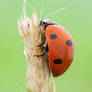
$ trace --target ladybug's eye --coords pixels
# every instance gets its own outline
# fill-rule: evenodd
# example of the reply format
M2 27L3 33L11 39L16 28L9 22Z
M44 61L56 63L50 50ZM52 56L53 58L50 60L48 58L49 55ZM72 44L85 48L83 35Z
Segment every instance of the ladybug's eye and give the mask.
M45 25L48 23L44 22L42 23Z
M55 59L54 62L56 64L61 64L62 62L62 60L60 59Z

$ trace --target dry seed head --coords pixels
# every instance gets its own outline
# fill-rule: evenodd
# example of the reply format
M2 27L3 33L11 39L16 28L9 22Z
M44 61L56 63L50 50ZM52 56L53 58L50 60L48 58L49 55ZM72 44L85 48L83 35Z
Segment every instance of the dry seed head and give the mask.
M34 55L38 55L43 53L43 49L40 47L35 46L41 42L41 33L42 31L39 25L39 23L38 18L36 13L37 12L33 13L31 19L27 17L27 16L23 18L23 19L18 22L19 27L19 31L22 38L24 42L25 48L24 54L26 55L28 62L29 60L28 65L29 63L27 70L27 79L28 83L27 86L28 84L27 88L28 92L55 92L55 87L53 79L50 75L50 71L47 57L45 56L47 55L40 57L34 57Z

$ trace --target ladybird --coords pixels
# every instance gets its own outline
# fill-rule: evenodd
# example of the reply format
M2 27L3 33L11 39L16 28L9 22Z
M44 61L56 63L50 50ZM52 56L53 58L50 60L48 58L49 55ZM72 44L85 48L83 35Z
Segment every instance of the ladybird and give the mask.
M44 44L45 42L46 44L46 51L48 52L49 58L49 65L52 73L54 77L60 76L61 75L68 69L71 64L73 60L74 54L74 42L70 34L61 26L56 23L56 22L49 19L44 19L46 20L42 20L40 21L40 25L44 30L45 39L44 37L44 43L40 44L40 46Z

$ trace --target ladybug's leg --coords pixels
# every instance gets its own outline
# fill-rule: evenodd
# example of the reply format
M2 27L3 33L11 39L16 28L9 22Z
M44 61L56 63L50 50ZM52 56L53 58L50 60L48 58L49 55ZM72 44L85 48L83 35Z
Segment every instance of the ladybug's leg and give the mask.
M42 54L34 55L34 57L40 57L46 55L47 53L45 50Z
M45 44L45 39L44 42L41 43L35 46L40 47Z
M44 43L42 43L36 46L41 46L45 44L45 47L43 46L43 48L42 49L44 49L44 53L39 55L34 55L34 57L41 57L41 56L47 55L48 52L48 44L47 43L45 44L45 40L46 38L44 38Z
M48 46L48 44L46 44L45 48L42 49L45 49L44 53L39 55L34 55L34 57L40 57L48 54L48 49L49 51Z
M40 57L46 55L45 47L43 45L42 49L44 50L42 54L34 55L34 57Z
M45 39L46 41L45 34L43 32L41 35L41 41L43 41L39 44L35 46L40 47L45 44Z
M34 55L34 57L40 57L46 55L46 53L45 53L38 55Z

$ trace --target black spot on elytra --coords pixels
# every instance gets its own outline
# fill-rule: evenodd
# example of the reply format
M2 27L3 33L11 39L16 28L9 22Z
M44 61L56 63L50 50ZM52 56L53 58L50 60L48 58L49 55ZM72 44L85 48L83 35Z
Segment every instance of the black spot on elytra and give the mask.
M66 43L67 46L72 46L72 44L71 40L67 40Z
M56 39L57 37L57 35L55 34L51 34L50 37L52 39Z
M60 59L55 59L54 62L56 64L61 64L62 62L62 60Z

